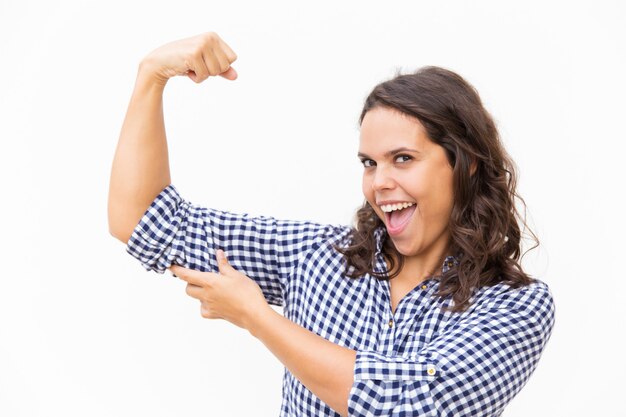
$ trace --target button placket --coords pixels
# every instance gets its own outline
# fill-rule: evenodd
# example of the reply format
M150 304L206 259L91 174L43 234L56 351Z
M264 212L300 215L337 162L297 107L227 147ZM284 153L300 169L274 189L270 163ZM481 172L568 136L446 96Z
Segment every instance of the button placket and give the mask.
M383 322L380 343L381 341L380 351L385 353L387 355L393 355L395 346L395 323L392 316L385 322Z
M407 308L408 304L402 308L399 306L395 315L400 321L396 320L394 324L396 328L394 335L394 349L397 351L404 350L412 332L419 327L419 322L424 314L428 312L430 301L431 303L432 292L436 291L436 287L430 279L428 281L417 285L411 295L412 304ZM419 333L428 340L430 337L428 331ZM423 374L429 375L426 368Z

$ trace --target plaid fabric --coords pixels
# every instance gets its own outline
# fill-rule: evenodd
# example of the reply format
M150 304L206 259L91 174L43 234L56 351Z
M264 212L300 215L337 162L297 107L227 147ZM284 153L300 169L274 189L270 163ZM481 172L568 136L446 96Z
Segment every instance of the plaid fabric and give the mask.
M478 289L472 299L471 307L463 313L452 313L441 309L452 304L451 299L435 297L439 280L431 278L418 285L401 300L393 315L391 311L389 282L366 275L358 279L346 278L344 258L331 245L349 243L350 226L318 224L314 222L277 220L271 217L254 217L201 207L183 199L173 185L168 185L154 200L134 230L126 249L147 270L162 274L172 263L196 270L218 272L213 253L220 247L227 253L230 264L257 282L269 303L282 306L285 317L336 344L350 348L357 352L353 383L348 400L349 416L499 416L508 402L519 392L535 368L546 343L550 337L554 322L554 304L548 285L538 280L529 286L514 289L503 283ZM339 416L285 369L280 416ZM381 252L385 229L380 227L373 233L377 243L376 272L384 271L385 265ZM458 258L448 256L441 267L443 273L458 263Z

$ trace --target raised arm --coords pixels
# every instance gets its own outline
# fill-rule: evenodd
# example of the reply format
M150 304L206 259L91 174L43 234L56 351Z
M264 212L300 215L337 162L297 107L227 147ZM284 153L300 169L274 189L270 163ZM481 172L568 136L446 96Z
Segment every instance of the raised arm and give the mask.
M159 192L171 183L167 144L163 113L163 92L168 79L177 75L185 75L198 84L211 76L219 75L230 80L237 79L237 72L229 65L238 58L227 44L214 32L208 32L203 34L169 43L154 50L143 59L139 66L135 85L121 131L112 166L108 200L108 220L110 233L122 242L127 243L136 225Z

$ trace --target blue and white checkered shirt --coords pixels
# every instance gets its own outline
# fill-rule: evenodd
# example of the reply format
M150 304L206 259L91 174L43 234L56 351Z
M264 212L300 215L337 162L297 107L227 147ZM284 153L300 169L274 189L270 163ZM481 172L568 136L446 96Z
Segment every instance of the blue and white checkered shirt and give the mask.
M547 285L540 281L519 289L513 289L504 284L481 288L474 295L470 308L462 313L443 312L442 307L451 306L451 300L434 296L438 286L437 278L431 278L413 289L398 304L394 314L391 310L389 282L367 275L357 279L345 277L344 258L331 245L348 243L350 227L320 224L306 221L285 221L263 216L257 217L201 207L183 199L173 185L168 185L154 200L134 230L126 248L145 268L162 274L172 263L196 270L217 272L214 251L219 247L226 252L232 266L254 280L260 286L269 304L282 306L285 317L328 340L357 352L353 383L348 400L349 416L499 416L506 405L522 388L535 368L546 343L550 337L554 322L554 303ZM339 416L285 369L280 416ZM385 264L381 252L385 230L381 227L374 232L377 241L376 272L384 272ZM450 256L443 262L442 273L458 260Z

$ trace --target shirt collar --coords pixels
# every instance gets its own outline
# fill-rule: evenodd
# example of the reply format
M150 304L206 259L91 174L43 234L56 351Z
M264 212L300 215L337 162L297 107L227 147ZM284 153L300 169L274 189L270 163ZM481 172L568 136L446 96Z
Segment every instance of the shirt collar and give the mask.
M380 226L375 229L373 234L376 244L375 255L377 256L381 254L383 250L383 243L387 234L386 229L384 226Z
M376 248L375 255L377 256L381 254L383 249L383 242L387 235L386 227L380 226L375 229L373 233L376 243ZM453 267L458 266L459 263L462 256L462 252L460 251L455 255L448 255L444 260L442 266L441 273L444 274Z
M456 256L450 255L446 257L443 263L442 268L442 274L445 273L453 267L455 267L459 265L460 259L462 255L460 251Z

